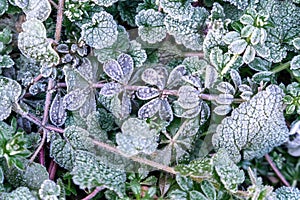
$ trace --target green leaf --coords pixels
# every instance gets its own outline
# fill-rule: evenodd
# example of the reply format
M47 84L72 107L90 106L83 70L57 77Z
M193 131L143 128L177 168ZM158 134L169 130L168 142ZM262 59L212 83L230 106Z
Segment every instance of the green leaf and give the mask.
M108 13L104 11L100 11L102 12L95 13L92 18L90 22L83 24L81 28L82 30L81 34L82 40L83 40L89 45L97 49L100 49L108 47L114 44L114 43L117 39L118 35L117 25L113 18L113 16Z
M17 102L22 90L20 85L15 81L8 78L2 77L0 77L0 119L1 121L5 119L10 115L13 104Z
M238 185L244 182L245 178L243 170L240 170L236 164L231 160L226 150L224 149L219 149L217 153L213 156L213 164L218 175L219 176L222 183L226 189L233 193L237 192L238 188Z
M8 44L12 42L12 34L10 29L6 28L4 28L3 31L0 32L0 42L2 42L4 44Z
M29 58L35 59L37 61L41 62L42 65L46 65L51 66L57 65L59 62L59 57L55 50L51 47L51 43L46 37L46 30L44 26L41 21L35 19L31 19L22 24L22 26L23 32L20 33L18 39L18 46L23 55L24 55Z
M173 1L167 0L161 0L160 3L160 4L164 11L172 17L172 18L180 20L180 21L187 20L191 19L194 11L196 9L191 5L191 1L189 0L171 0Z
M83 90L79 88L70 92L66 95L64 96L63 101L63 107L64 107L69 110L73 111L77 110L83 106L87 99L88 95L89 88L87 88L84 90Z
M256 52L254 47L249 45L248 45L244 53L243 57L243 61L247 64L248 64L254 60Z
M229 45L228 49L229 48L232 53L237 54L242 54L245 50L248 44L247 43L244 39L239 39L234 41Z
M52 101L49 112L50 121L55 125L58 126L62 126L65 122L67 115L63 102L63 100L59 92L55 95L55 96L53 100Z
M121 17L121 19L129 25L133 27L135 27L135 17L137 14L137 8L138 4L142 1L119 1L117 8L118 9L118 13Z
M216 200L216 190L212 184L208 181L204 180L206 181L201 182L201 189L205 195L209 200Z
M248 66L252 69L259 72L262 71L269 71L271 67L271 63L266 60L256 57L257 58L253 58L255 59L250 63L249 64Z
M261 81L268 82L272 79L273 72L267 71L261 71L263 72L259 72L255 74L252 76L252 80L257 83L260 83Z
M193 186L193 182L190 178L183 176L182 177L179 173L177 176L176 174L176 181L181 189L184 191L190 191L192 190L194 185Z
M128 156L132 156L141 153L149 154L153 153L156 149L158 145L156 141L157 140L156 131L156 130L150 128L146 121L135 118L130 118L124 122L121 128L122 132L123 133L118 133L116 136L116 141L118 145L118 147L116 147L125 153L127 157Z
M288 131L283 114L283 92L277 85L271 85L266 88L266 91L259 92L249 101L242 103L232 112L231 116L223 119L221 124L218 125L216 132L213 136L212 140L213 146L217 149L224 148L227 150L230 157L234 162L239 162L242 157L247 160L261 157L272 150L275 147L285 142L288 138Z
M134 40L130 41L130 46L128 52L127 52L133 59L135 67L141 67L147 59L147 55L145 50L143 49L141 44Z
M73 169L70 173L73 175L72 179L74 183L78 185L82 189L91 189L100 186L104 186L109 189L115 191L119 197L123 198L125 191L125 187L126 175L123 169L117 166L112 166L97 160L96 156L91 153L84 151L76 151L76 155Z
M0 55L0 69L3 68L9 68L13 66L14 65L14 61L9 57L11 56L5 55Z
M143 10L138 13L135 18L135 22L138 27L138 33L142 40L151 43L161 42L166 36L166 29L164 25L164 18L165 16L160 12L151 9L147 10Z
M172 190L168 195L168 198L171 200L187 200L187 196L188 196L186 192L178 189L174 189L176 190Z
M300 38L295 38L293 41L293 43L294 47L298 50L300 50Z
M295 56L291 61L290 68L292 70L299 70L300 68L300 55Z
M192 200L210 200L207 198L201 193L195 190L191 191L189 193L189 199Z

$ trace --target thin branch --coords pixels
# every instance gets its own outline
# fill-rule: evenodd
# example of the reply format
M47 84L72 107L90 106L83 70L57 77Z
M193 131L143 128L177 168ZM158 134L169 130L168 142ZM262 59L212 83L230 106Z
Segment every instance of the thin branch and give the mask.
M42 123L43 126L47 123L48 119L49 110L51 102L52 95L51 90L52 89L54 84L54 80L51 78L49 78L48 82L48 86L46 96L45 104L44 109L44 113Z
M89 200L96 196L99 192L107 188L104 186L99 186L101 187L96 187L96 189L94 191L84 198L81 200Z
M147 159L142 158L135 156L128 157L122 152L116 148L105 143L99 141L93 140L93 143L96 145L109 151L120 155L137 162L142 164L146 164L147 165L164 171L172 174L176 174L175 170L171 167L164 165L161 164Z
M184 56L187 57L197 57L204 58L204 53L202 52L188 52L184 53Z
M43 78L42 74L39 74L38 76L33 79L33 83L35 83L39 81L39 80Z
M49 173L49 178L50 180L54 180L56 174L57 166L57 162L56 164L53 160L53 163Z
M61 37L62 24L63 18L64 1L65 0L59 0L59 2L57 12L56 28L55 33L55 41L58 42L59 42L59 41Z
M44 143L45 143L46 137L47 134L45 129L44 128L43 135L41 142L39 146L33 155L30 159L30 163L32 163L36 157L43 147Z
M267 161L271 167L278 177L282 182L285 186L290 187L290 185L280 171L276 166L274 162L272 161L271 157L267 154L266 153L265 157Z
M52 4L52 6L57 9L60 7L52 0L49 0L50 4Z
M45 151L44 147L42 147L39 153L40 164L44 166L45 166Z

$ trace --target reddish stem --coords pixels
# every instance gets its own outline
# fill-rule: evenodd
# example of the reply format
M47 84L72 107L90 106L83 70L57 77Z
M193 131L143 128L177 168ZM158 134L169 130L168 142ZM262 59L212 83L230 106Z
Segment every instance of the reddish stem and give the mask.
M48 173L50 174L52 168L55 162L53 160L52 158L48 168Z
M56 173L57 169L57 165L54 161L49 174L49 179L52 180L54 180Z
M59 0L59 2L57 12L56 28L55 33L55 41L58 43L61 37L62 24L63 18L64 1L65 0Z
M44 147L42 147L39 153L39 161L41 165L45 166L45 151Z
M42 74L39 74L38 76L33 79L34 84L35 83L39 81L39 80L43 78Z
M96 196L98 193L104 189L105 189L105 186L99 186L101 187L96 187L96 189L94 191L84 198L81 200L89 200Z
M276 166L272 159L271 158L267 153L265 156L265 157L267 161L271 167L278 177L282 182L285 186L290 187L290 185L280 171Z

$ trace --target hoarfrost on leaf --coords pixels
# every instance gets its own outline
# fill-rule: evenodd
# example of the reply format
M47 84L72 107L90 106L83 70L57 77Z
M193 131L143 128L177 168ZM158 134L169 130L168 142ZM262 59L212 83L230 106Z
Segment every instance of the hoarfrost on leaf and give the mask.
M104 11L100 11L102 12L95 13L92 18L91 22L86 23L82 25L81 30L82 28L81 36L82 38L87 44L96 49L100 49L108 47L114 44L114 43L117 39L118 35L117 25L115 21L114 20L112 15Z
M59 62L59 57L55 50L51 47L51 42L48 41L46 37L46 30L42 22L38 20L34 19L33 19L25 21L22 25L23 32L20 33L18 39L18 46L23 55L24 55L29 58L31 58L37 61L41 62L42 65L46 65L50 66L57 65Z
M49 112L50 121L55 125L58 126L62 126L65 122L67 115L63 102L63 100L60 94L61 93L57 93L54 98L51 105Z
M4 120L5 119L10 115L12 107L14 103L17 103L19 97L20 97L22 89L20 85L15 81L11 79L4 77L0 77L0 121Z
M25 1L16 0L15 3L23 10L26 15L27 20L34 19L40 20L41 21L45 21L49 16L51 12L51 5L49 1L47 0L27 0L24 2ZM26 2L26 5L23 4Z
M169 14L172 18L180 20L187 20L191 18L193 14L195 8L193 8L191 0L161 0L160 3L165 12Z
M288 131L283 114L283 91L277 85L269 85L265 91L258 92L250 101L242 103L232 112L231 116L223 119L221 124L218 125L216 132L213 136L212 140L213 144L216 149L224 148L227 150L230 157L234 162L239 162L241 158L249 160L257 157L257 158L261 157L270 151L275 147L280 145L288 140Z
M116 141L118 145L118 147L117 148L124 152L125 156L132 156L136 155L140 153L150 154L154 152L156 149L158 145L157 140L156 130L150 128L146 121L135 118L130 118L124 122L121 128L122 132L123 133L118 133L116 136Z
M39 197L44 200L58 200L58 196L60 195L61 189L59 185L55 185L57 184L51 180L46 180L42 183L41 187L38 192L39 193Z
M9 5L7 0L1 0L0 5L0 16L4 14L8 9L8 5Z
M93 0L97 5L102 6L108 7L113 5L115 3L119 1L117 0Z
M9 193L6 193L4 192L0 194L0 199L7 200L14 200L18 199L23 200L37 200L37 199L31 191L26 187L18 187L18 188Z
M148 10L143 10L136 15L135 20L138 27L138 33L141 37L142 40L150 43L154 43L162 41L166 36L166 29L164 23L164 18L165 16L160 12L150 9Z

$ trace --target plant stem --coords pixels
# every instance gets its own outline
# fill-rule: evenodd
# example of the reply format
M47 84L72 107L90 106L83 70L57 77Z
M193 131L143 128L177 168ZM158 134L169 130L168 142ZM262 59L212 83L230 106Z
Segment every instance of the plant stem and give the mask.
M52 0L49 0L50 4L52 4L53 7L57 9L59 8L57 4Z
M276 73L277 73L283 70L288 68L290 66L290 62L285 62L287 63L284 63L278 66L271 70L271 72Z
M54 180L56 173L57 168L57 164L53 161L53 163L51 169L49 173L49 178L50 180Z
M40 164L44 166L45 166L45 150L43 146L42 147L39 153Z
M45 130L44 128L43 135L41 142L38 147L36 151L35 151L33 155L30 159L30 163L32 163L36 157L43 147L44 144L46 139L47 132L46 128ZM39 160L45 160L43 159L45 158L41 159ZM40 164L42 164L41 162Z
M172 174L176 174L175 170L171 167L163 165L159 163L146 159L135 156L128 157L122 152L116 148L105 143L99 141L93 140L93 143L96 145L109 151L120 155L126 157L127 157L132 160L142 164L146 164L147 165L164 171Z
M197 57L204 58L204 53L202 52L188 52L184 53L184 56L187 57Z
M99 192L106 188L105 186L99 186L101 187L96 187L96 189L94 191L84 198L81 200L89 200L96 196Z
M44 108L44 113L42 123L43 126L47 123L48 119L49 110L51 102L52 95L51 90L52 89L54 84L54 80L51 78L49 78L48 82L48 86L47 90L45 103Z
M285 186L290 187L290 185L280 171L276 166L274 162L272 161L271 157L267 154L266 153L265 157L267 161L271 167L278 177L282 182Z
M63 17L64 1L65 0L59 0L59 2L57 12L56 28L55 33L55 41L58 43L60 39L61 35L62 25Z

